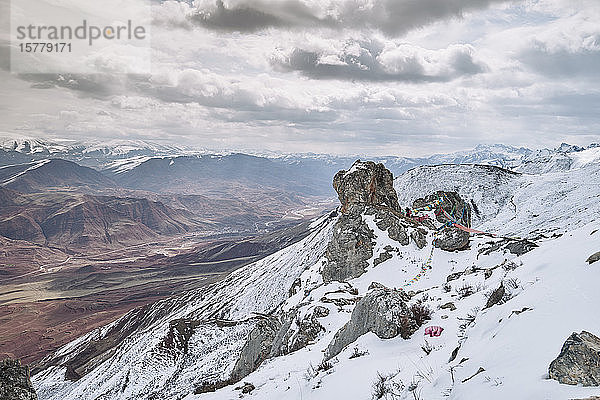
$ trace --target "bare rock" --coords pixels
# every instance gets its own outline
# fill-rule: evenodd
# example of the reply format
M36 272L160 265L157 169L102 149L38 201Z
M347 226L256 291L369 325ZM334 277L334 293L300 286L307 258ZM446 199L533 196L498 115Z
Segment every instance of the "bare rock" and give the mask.
M441 306L440 305L440 309L447 309L451 311L455 311L457 309L453 302L448 302Z
M392 258L393 257L391 253L387 251L383 251L385 252L380 253L378 257L373 260L373 265L376 266Z
M556 359L552 361L549 367L549 377L564 384L590 386L600 386L600 338L583 330L580 334L573 332L563 345L560 353Z
M597 252L588 257L589 258L585 261L589 264L591 264L600 260L600 251L598 252Z
M403 338L409 338L419 327L416 318L406 303L410 298L401 290L390 289L377 286L357 303L352 313L350 321L337 332L326 351L326 358L330 359L338 354L348 345L354 342L359 337L368 332L374 332L379 338L386 339L394 338L399 335Z
M504 285L501 282L500 286L491 293L488 299L485 307L486 309L491 307L501 302L506 292Z
M270 357L275 339L281 327L281 322L274 318L265 317L260 319L254 328L250 333L243 347L240 355L232 371L230 379L231 382L237 382L245 377L258 368L263 361Z
M333 236L328 245L325 256L329 262L326 262L321 271L324 282L339 281L343 282L353 278L358 277L364 273L369 264L368 261L373 255L373 245L374 233L367 225L360 214L353 213L342 214L336 223Z
M469 240L470 234L457 228L453 227L444 227L440 232L435 242L436 247L446 251L450 251L463 250L469 247Z
M419 229L413 230L410 235L410 237L419 249L420 249L424 248L427 244L426 235L427 235L426 231L420 228Z
M22 366L19 360L5 359L0 362L0 399L5 400L37 400L37 396L30 380L29 369L27 366Z
M364 162L357 160L348 171L343 170L338 172L334 177L333 182L333 186L337 193L342 206L342 212L349 211L353 206L379 205L386 206L399 211L400 209L396 192L393 186L393 174L382 164L376 164L370 161Z

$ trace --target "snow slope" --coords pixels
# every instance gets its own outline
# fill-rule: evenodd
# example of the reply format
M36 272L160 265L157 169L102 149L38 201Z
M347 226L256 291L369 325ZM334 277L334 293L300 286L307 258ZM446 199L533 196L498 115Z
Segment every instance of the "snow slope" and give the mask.
M437 190L457 191L462 197L472 202L479 212L473 212L474 228L480 230L506 236L516 236L533 238L548 237L557 234L563 234L596 218L600 210L600 158L593 158L598 149L590 149L583 153L585 162L581 161L572 170L551 172L543 174L518 174L495 167L472 165L422 166L409 171L395 180L395 187L401 204L411 204L414 200Z

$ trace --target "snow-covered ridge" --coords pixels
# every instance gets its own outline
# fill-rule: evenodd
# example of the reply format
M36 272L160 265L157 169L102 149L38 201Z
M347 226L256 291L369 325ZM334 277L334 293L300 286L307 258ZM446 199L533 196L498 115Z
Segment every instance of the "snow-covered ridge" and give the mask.
M533 238L546 237L567 232L597 218L600 212L598 197L600 189L600 158L593 158L598 154L598 148L593 148L577 154L590 156L576 168L565 171L548 172L540 175L520 174L494 167L473 165L422 166L409 171L396 179L395 186L401 204L410 205L416 199L436 190L456 191L474 206L474 228L506 236L519 236Z

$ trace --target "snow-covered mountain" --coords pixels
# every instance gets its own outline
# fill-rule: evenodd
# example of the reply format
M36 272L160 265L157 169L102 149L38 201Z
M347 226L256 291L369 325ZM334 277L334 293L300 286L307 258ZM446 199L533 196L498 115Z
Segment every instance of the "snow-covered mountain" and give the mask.
M65 346L37 366L33 380L40 399L229 399L248 396L260 399L428 399L585 398L597 394L598 388L566 385L548 377L549 364L557 356L570 333L584 330L600 335L600 315L595 311L600 298L597 288L600 272L594 263L589 267L585 258L600 250L600 161L595 147L564 154L576 154L568 169L553 170L536 176L490 166L446 165L416 167L396 179L381 165L359 162L333 179L341 204L337 212L314 221L311 234L299 242L239 270L210 287L180 295L140 309ZM424 336L433 328L442 335ZM469 235L469 229L486 233ZM408 217L404 207L414 209Z
M501 144L485 145L481 144L472 149L450 153L436 154L425 157L405 157L392 155L384 157L358 156L337 156L310 153L304 154L247 153L247 155L268 159L284 166L295 166L311 172L316 171L328 180L332 173L349 165L358 158L368 158L382 163L396 175L420 165L455 164L476 164L497 166L529 173L542 173L552 170L564 170L570 168L582 151L599 148L597 143L584 147L563 143L558 148L533 150L523 147L517 147ZM0 166L49 158L62 158L111 173L120 173L134 169L154 158L159 159L210 155L220 157L240 154L240 151L212 151L202 148L142 140L98 140L78 141L63 139L45 139L0 135Z

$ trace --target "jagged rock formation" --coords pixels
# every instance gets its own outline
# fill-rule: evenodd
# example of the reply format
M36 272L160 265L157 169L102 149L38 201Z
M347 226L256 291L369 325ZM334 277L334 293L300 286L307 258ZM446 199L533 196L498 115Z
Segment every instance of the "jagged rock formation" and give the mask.
M342 213L336 224L333 238L328 246L326 254L328 261L323 267L321 272L324 282L339 281L345 281L362 275L369 264L367 260L373 257L373 242L374 234L363 219L363 214L372 215L378 228L387 232L390 238L402 245L408 245L411 237L420 249L426 245L425 233L421 231L409 233L407 228L418 226L414 221L406 219L400 210L396 193L393 187L393 175L383 165L357 160L348 171L342 170L335 175L333 185L337 192L342 205L341 209ZM382 258L376 262L383 262Z
M549 365L549 377L565 384L575 385L580 384L584 386L600 386L600 338L586 331L579 333L573 333L565 342L558 357Z
M238 382L257 368L263 361L272 356L273 344L281 325L280 321L276 318L261 318L249 335L241 351L241 353L232 371L230 379L231 382Z
M357 160L348 171L342 170L335 175L333 181L333 186L337 193L344 212L356 206L361 207L368 205L381 205L389 207L395 210L399 210L400 208L395 190L393 186L393 174L382 164L376 164L370 161L364 162Z
M381 285L374 285L373 289L357 303L352 313L350 321L342 328L336 334L326 350L326 358L330 359L338 354L348 345L354 342L359 337L368 332L372 332L382 339L390 339L399 335L403 338L408 338L418 329L422 322L419 317L414 314L407 304L410 298L404 291L387 288Z
M37 400L37 396L30 380L29 371L29 367L21 365L19 360L4 359L0 363L0 399L5 400Z
M402 214L392 212L392 211L384 209L380 209L373 207L368 207L366 210L366 214L370 215L374 215L376 224L379 229L383 231L387 231L389 237L404 246L409 244L409 235L407 231L407 227L414 224L414 222L410 222L404 218L402 218Z

